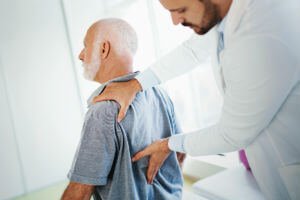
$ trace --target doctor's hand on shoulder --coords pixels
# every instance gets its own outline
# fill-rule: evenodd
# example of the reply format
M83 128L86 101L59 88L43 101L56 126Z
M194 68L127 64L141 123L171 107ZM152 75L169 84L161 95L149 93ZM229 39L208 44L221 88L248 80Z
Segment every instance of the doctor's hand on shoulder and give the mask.
M125 116L130 104L132 103L137 93L142 90L142 88L140 84L136 79L132 79L132 80L125 82L114 82L107 85L104 91L98 96L93 99L93 103L100 102L100 101L113 100L119 103L120 105L120 110L117 119L119 123Z

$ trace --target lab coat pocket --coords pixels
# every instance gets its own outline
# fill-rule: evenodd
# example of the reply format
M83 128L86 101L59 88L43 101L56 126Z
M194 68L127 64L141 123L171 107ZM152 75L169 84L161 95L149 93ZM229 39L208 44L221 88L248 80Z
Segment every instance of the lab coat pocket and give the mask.
M290 165L280 168L279 167L279 172L282 179L287 189L291 199L294 200L299 200L300 198L300 164L293 164L295 165Z

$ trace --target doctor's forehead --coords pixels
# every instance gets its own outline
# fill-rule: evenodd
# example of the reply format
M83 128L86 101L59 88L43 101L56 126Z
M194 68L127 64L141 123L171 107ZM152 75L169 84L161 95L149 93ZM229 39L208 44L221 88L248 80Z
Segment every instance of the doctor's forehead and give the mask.
M184 7L191 3L190 1L200 1L198 0L160 0L160 2L164 8L172 12L182 8L183 7Z

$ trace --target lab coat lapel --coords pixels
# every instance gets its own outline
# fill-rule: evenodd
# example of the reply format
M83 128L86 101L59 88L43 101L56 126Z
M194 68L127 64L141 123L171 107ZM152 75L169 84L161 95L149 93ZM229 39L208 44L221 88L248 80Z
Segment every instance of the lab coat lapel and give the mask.
M253 0L233 0L232 4L228 13L224 32L224 44L225 48L224 50L220 52L219 59L218 56L218 52L217 52L219 37L216 26L213 30L212 30L210 34L213 34L213 42L214 42L213 46L214 48L212 58L212 64L216 82L219 89L222 95L224 95L226 86L225 84L223 75L222 70L222 58L224 53L225 53L228 42L234 40L234 33L237 29L239 26L246 9L251 2Z
M233 0L229 11L227 17L227 21L225 26L224 35L224 41L225 45L228 40L238 28L245 13L249 5L253 0Z
M218 59L218 51L217 53L218 45L218 34L216 28L215 28L208 34L212 34L213 36L213 40L211 41L215 44L212 45L214 49L213 48L212 55L212 67L216 83L219 90L222 95L224 95L224 91L223 80L222 82L223 77L221 73L221 65Z

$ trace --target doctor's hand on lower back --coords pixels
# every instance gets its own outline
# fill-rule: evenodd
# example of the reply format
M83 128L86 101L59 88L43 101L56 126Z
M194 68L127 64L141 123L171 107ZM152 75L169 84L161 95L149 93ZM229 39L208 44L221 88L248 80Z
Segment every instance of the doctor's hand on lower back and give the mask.
M120 110L118 116L118 122L120 122L125 116L130 104L131 104L135 97L138 92L142 90L142 88L140 84L136 79L132 79L132 80L125 82L114 82L107 85L104 91L98 96L93 99L93 103L94 103L107 100L114 100L120 104Z
M147 173L147 180L149 184L153 184L152 183L158 171L166 159L169 155L171 151L168 146L168 138L165 139L163 139L156 141L144 149L133 156L132 161L134 162L146 156L147 156L151 157L149 159Z

